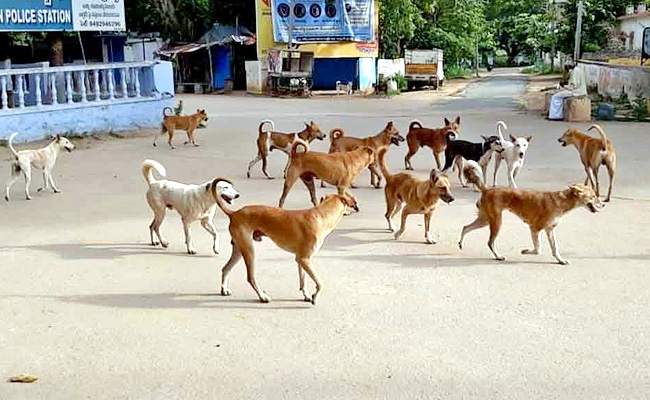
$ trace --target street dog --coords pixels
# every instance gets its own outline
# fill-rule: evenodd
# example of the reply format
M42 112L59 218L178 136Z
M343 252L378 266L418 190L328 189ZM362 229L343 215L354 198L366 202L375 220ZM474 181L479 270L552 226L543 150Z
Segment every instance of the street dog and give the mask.
M391 144L398 146L406 139L400 135L399 131L395 128L394 124L391 120L381 132L374 136L364 138L348 137L343 130L338 128L331 131L330 136L331 144L329 149L329 153L344 151L351 151L358 147L368 147L373 149L376 156L381 149L388 149ZM377 188L381 188L381 175L377 167L378 159L369 166L371 177L371 185Z
M157 147L157 139L159 135L168 134L168 143L171 149L175 149L172 143L172 140L174 136L175 130L182 130L186 131L188 139L184 144L192 143L196 147L200 146L196 142L194 136L194 132L203 121L208 122L208 116L205 110L199 110L194 114L188 116L174 115L167 115L165 108L163 111L163 120L160 133L154 135L153 147Z
M281 197L279 201L279 207L283 207L287 195L296 181L300 178L308 188L313 206L317 205L314 179L318 178L336 187L339 195L348 195L353 198L355 197L349 192L349 188L354 179L375 160L375 151L369 147L361 147L351 151L328 153L313 152L309 150L309 144L304 140L297 138L291 148L289 165L287 172ZM304 146L304 152L297 153L298 146Z
M219 249L219 235L212 221L217 207L212 190L227 202L230 203L235 199L239 198L239 194L235 189L230 181L222 178L218 178L200 185L189 185L163 179L157 181L153 175L153 171L166 178L165 168L158 162L151 160L145 160L142 165L142 174L149 187L146 196L148 203L154 214L154 218L149 227L152 246L161 244L163 248L167 248L169 243L161 234L160 227L165 217L167 209L175 210L180 214L184 229L186 246L188 254L197 254L192 242L190 226L195 220L200 220L203 228L213 236L213 252L218 255ZM158 239L154 238L154 232Z
M323 283L313 261L313 257L318 253L325 239L336 227L342 219L347 207L358 208L355 200L349 196L331 194L324 197L318 205L311 209L290 211L275 207L256 205L244 207L236 211L229 209L212 185L212 193L216 202L230 220L229 230L232 238L232 255L222 270L222 278L221 295L226 296L233 294L228 286L229 275L232 269L243 257L247 271L247 280L257 294L261 302L268 303L271 299L256 282L255 269L254 241L261 241L264 236L268 237L280 248L295 255L299 274L299 288L305 300L315 305L323 289ZM315 291L311 296L305 288L305 271L317 286Z
M497 175L502 161L506 160L509 187L517 188L515 179L522 168L524 163L526 153L530 143L533 139L533 136L521 137L516 137L513 135L509 135L510 141L506 140L503 135L502 129L508 129L506 124L502 121L497 122L497 131L504 151L495 154L495 162L493 182L493 186L497 186Z
M442 172L448 171L455 162L458 169L458 173L459 179L463 187L467 187L462 173L463 169L463 160L472 160L477 162L483 172L484 182L487 174L487 167L492 157L493 152L499 153L503 151L501 139L497 136L491 136L487 137L482 135L483 143L474 143L462 140L449 140L445 152L445 165Z
M440 157L444 152L450 139L457 139L460 132L460 125L461 119L459 115L452 123L446 118L444 119L445 125L443 128L432 129L424 128L419 121L413 121L410 125L406 140L408 144L409 150L405 158L405 169L409 170L413 170L410 160L418 151L422 147L430 147L433 152L437 167L440 171L442 165Z
M47 146L41 149L16 151L12 143L13 139L19 134L15 132L10 137L8 141L8 146L15 158L12 162L11 167L11 180L6 184L4 199L8 202L10 199L9 193L11 188L19 178L21 172L25 180L25 195L27 200L31 200L29 189L31 182L32 167L43 171L43 186L37 189L38 192L51 187L54 193L61 193L54 181L52 173L55 164L60 151L64 149L69 152L75 149L75 145L66 138L59 135L54 136L51 143Z
M504 210L510 211L529 225L533 244L533 249L522 250L522 254L529 255L540 255L539 237L542 230L546 233L554 257L562 266L570 263L560 255L556 237L556 230L566 213L581 206L586 208L593 213L598 213L602 207L599 198L593 190L587 186L581 185L573 185L564 191L552 192L542 192L500 187L486 188L481 175L470 171L466 177L471 182L480 188L482 194L477 204L478 210L478 219L463 228L459 244L460 249L463 249L465 236L472 231L489 225L490 231L488 246L497 260L502 261L506 259L495 249L495 241L502 225L502 214Z
M390 174L385 163L386 148L380 150L379 157L380 167L386 181L385 194L387 209L385 216L390 231L395 233L395 240L399 239L405 230L407 217L412 214L424 214L424 220L425 240L427 244L435 244L436 242L431 235L430 228L431 219L441 200L449 204L454 201L450 189L451 185L447 177L434 169L431 171L429 179L425 180L418 179L407 173ZM401 225L398 231L395 226L392 219L401 209Z
M610 182L607 196L604 202L610 202L616 171L616 162L617 156L613 145L599 125L592 125L589 130L597 130L601 137L600 139L592 137L575 129L568 129L558 140L563 146L574 145L578 150L580 155L580 159L585 169L587 176L584 185L590 184L595 190L597 195L600 196L599 185L599 169L601 165L605 165L609 174Z
M468 176L468 174L474 173L480 176L483 174L482 170L480 166L476 161L470 160L465 160L463 163L462 167L463 171L463 176ZM475 191L480 191L479 187L477 185L473 185Z
M267 174L267 159L270 151L277 149L289 155L293 144L297 138L301 139L309 143L316 139L323 140L326 138L326 134L322 132L319 126L312 121L309 123L305 123L305 129L297 133L283 133L274 131L275 127L273 121L269 120L263 120L258 127L258 136L257 143L258 155L248 164L247 177L250 178L250 172L253 166L262 160L262 171L268 179L275 179ZM265 132L264 127L267 123L270 127L270 130ZM287 162L284 172L285 177L289 162Z

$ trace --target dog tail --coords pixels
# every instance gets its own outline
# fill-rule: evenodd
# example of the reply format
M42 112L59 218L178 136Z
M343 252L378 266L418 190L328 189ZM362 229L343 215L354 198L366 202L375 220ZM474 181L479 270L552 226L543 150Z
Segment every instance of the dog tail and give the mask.
M414 129L422 129L423 127L420 121L416 120L412 121L409 127L409 131L413 130Z
M332 143L336 140L340 138L345 136L345 133L343 129L339 128L336 128L330 131L330 139Z
M235 212L235 211L227 207L222 197L218 195L217 190L217 185L221 182L226 182L232 185L232 182L227 179L223 178L215 178L210 185L210 189L213 197L216 202L221 210L229 217Z
M463 172L462 170L463 175L468 182L475 185L483 192L486 188L483 180L481 168L477 162L472 160L468 160L464 163Z
M388 181L392 176L388 169L386 165L385 158L385 156L388 150L387 148L382 148L379 152L378 156L379 164L382 173L385 179Z
M267 134L271 131L275 130L274 123L272 120L268 119L262 121L261 122L258 128L259 135ZM270 125L270 130L266 131L265 132L264 127L266 124Z
M154 169L158 174L164 178L166 178L166 171L164 167L159 163L153 160L145 160L142 164L142 170L143 176L145 180L149 186L157 181L152 174Z
M14 157L18 158L18 153L14 148L12 142L15 137L19 134L18 132L14 132L10 137L8 141L8 146L11 152L13 153Z
M297 155L297 149L300 145L304 147L304 151L306 152L310 150L309 145L307 142L297 137L296 137L293 144L292 145L291 150L290 157L293 158Z
M165 107L162 112L163 116L163 118L169 117L175 115L174 109L170 107Z
M454 140L458 139L459 134L456 131L452 130L448 130L446 133L446 141L449 142L450 140Z
M589 131L594 130L598 131L601 137L602 142L602 146L601 151L606 151L607 150L608 140L606 135L602 128L599 125L595 124L589 128Z
M501 121L498 121L496 125L497 127L497 131L499 136L502 141L505 141L505 139L503 135L503 130L507 130L508 128L508 127L505 122Z

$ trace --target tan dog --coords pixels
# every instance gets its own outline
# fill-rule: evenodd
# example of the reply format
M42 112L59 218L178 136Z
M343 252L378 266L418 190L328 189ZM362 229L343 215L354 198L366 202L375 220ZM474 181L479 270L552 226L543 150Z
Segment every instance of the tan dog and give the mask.
M598 131L601 137L600 139L592 137L575 129L568 129L558 140L564 148L568 145L574 145L578 150L587 175L585 185L590 184L595 190L597 195L600 196L598 175L600 166L605 165L609 173L610 183L605 203L610 201L616 170L616 153L612 142L608 140L604 132L600 126L596 125L592 125L589 130L594 129Z
M410 160L417 152L422 147L428 147L432 149L438 170L441 170L443 165L439 156L444 153L447 146L448 138L451 130L455 133L451 139L458 139L456 134L460 134L460 115L452 123L445 117L445 126L442 128L434 129L424 128L419 121L413 121L410 126L406 139L409 147L409 151L405 158L405 168L408 170L413 170Z
M255 277L255 261L253 241L261 241L263 236L267 236L280 248L295 255L299 273L300 290L305 300L315 304L323 289L323 284L312 258L320 249L326 237L334 230L341 220L348 206L358 209L355 200L349 196L333 195L325 196L319 205L309 210L296 210L290 211L268 206L247 206L235 211L228 209L223 200L216 192L213 185L212 193L219 206L230 219L229 229L232 239L232 255L222 270L222 281L221 294L228 297L232 293L228 286L228 280L231 270L243 257L247 268L247 279L262 302L270 302L270 298L257 283ZM310 296L305 288L305 271L315 283L316 291Z
M417 179L408 173L390 174L385 163L386 149L381 149L379 155L379 163L383 174L386 180L385 194L387 209L385 216L390 231L395 233L395 239L399 239L406 229L406 218L412 214L424 214L425 240L427 244L435 244L436 242L431 235L430 228L431 219L441 200L449 204L454 201L450 190L451 184L447 177L434 169L431 171L429 179L425 180ZM402 211L400 228L398 232L391 219L401 210Z
M31 200L29 189L31 181L31 177L32 167L43 170L43 187L37 189L39 192L51 186L54 193L61 193L55 184L52 174L59 152L64 149L69 152L75 149L75 145L71 143L68 139L59 135L55 136L50 144L43 148L35 150L23 150L18 152L14 149L12 141L19 134L16 132L11 135L8 141L8 146L15 158L12 162L11 173L11 179L7 184L5 190L5 200L9 202L9 193L11 188L19 178L21 171L25 180L25 195L27 200Z
M360 147L368 147L374 149L376 156L381 149L388 149L391 144L398 145L406 139L403 138L391 120L380 133L372 137L362 138L351 137L345 136L344 131L338 128L331 131L330 135L331 143L329 151L330 153L342 151L350 151ZM371 177L371 185L376 188L380 188L381 182L381 176L378 170L378 159L369 166Z
M275 179L267 174L267 158L270 151L277 149L289 155L293 144L297 138L301 139L309 143L316 139L325 140L326 134L312 121L309 123L305 123L305 129L297 133L287 133L275 132L274 123L270 120L265 120L260 123L258 130L259 133L257 141L258 155L248 164L247 177L250 178L250 171L253 166L260 161L262 161L262 170L265 176L269 179ZM270 131L264 131L264 125L269 124L271 129ZM285 177L289 163L288 161L284 171Z
M205 110L199 110L194 114L188 116L166 115L165 110L163 110L163 121L161 125L161 130L160 135L167 133L168 135L168 143L171 149L175 149L172 143L172 140L174 136L175 130L185 130L189 140L184 143L185 144L191 143L195 146L199 146L196 142L194 136L194 132L201 123L208 120L208 116ZM153 147L157 146L158 133L154 137Z
M354 197L349 191L349 187L355 178L374 161L375 157L374 149L367 147L363 147L347 152L323 153L309 151L308 143L298 138L294 143L291 149L289 166L287 172L281 197L279 203L279 207L283 207L285 199L295 182L300 178L309 190L312 203L317 206L314 178L318 178L337 187L338 195L347 195ZM304 146L305 152L297 153L297 146Z
M490 233L488 246L497 260L502 261L506 259L496 250L494 244L502 224L502 214L505 209L516 215L529 225L534 248L523 250L521 254L532 255L540 254L539 236L542 230L546 232L553 255L560 264L567 265L569 262L561 256L557 245L556 230L564 215L573 209L583 206L593 213L598 213L602 205L598 197L592 189L583 185L572 185L567 190L556 192L542 192L500 187L486 188L479 173L469 170L466 177L469 181L479 187L482 193L481 197L477 204L478 210L478 219L463 228L458 247L463 248L465 235L472 231L490 225Z

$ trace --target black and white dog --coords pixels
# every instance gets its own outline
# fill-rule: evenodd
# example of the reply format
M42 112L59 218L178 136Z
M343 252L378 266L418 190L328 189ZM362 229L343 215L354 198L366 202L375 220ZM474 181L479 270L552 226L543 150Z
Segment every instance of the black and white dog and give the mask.
M445 164L443 172L448 171L455 163L457 167L461 184L466 188L466 184L462 173L463 167L463 159L477 162L481 167L485 182L487 171L487 167L492 157L493 153L501 153L503 150L502 140L497 136L481 136L484 142L480 143L474 143L463 140L455 140L448 134L447 145L445 152Z

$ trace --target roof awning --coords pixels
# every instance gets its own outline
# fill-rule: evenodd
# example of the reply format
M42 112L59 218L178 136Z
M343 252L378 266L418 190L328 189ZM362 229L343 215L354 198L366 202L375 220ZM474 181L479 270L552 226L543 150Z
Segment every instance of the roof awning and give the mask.
M256 43L256 38L247 36L238 36L232 35L219 41L204 43L198 42L172 47L158 51L159 54L172 58L176 57L179 54L185 54L190 53L209 47L217 45L222 45L234 42L241 44L250 45Z

